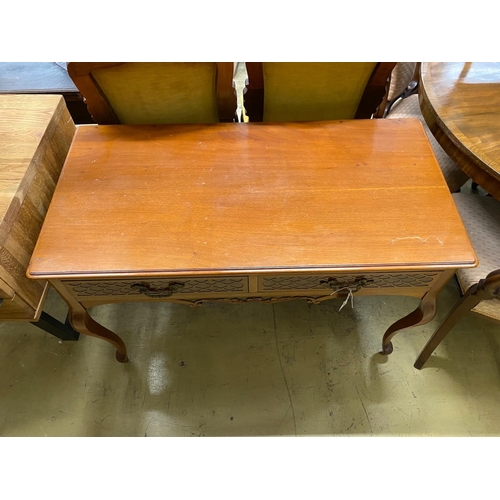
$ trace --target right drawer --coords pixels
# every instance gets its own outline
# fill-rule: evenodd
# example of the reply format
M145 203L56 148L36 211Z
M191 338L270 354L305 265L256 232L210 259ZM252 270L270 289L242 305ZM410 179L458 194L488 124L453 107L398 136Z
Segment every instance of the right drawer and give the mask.
M437 271L435 272L382 273L345 273L337 274L333 273L325 274L269 275L263 275L259 276L258 283L259 291L283 291L324 290L337 290L343 287L364 288L370 289L391 288L430 288L442 272Z

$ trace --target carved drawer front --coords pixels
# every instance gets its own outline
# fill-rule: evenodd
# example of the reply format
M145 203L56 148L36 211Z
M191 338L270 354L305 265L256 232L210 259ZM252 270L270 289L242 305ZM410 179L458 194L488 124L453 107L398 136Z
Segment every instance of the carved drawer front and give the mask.
M68 280L63 283L72 291L75 296L82 297L117 296L144 296L154 298L169 297L173 295L215 293L242 292L248 292L248 277L214 277L190 278L177 277L165 279L139 279L79 281Z
M363 288L369 289L386 288L410 288L414 287L425 288L430 287L440 274L440 272L411 272L407 273L368 273L346 274L335 274L295 275L287 276L281 275L259 276L259 291L302 290L339 290L345 286L357 291Z

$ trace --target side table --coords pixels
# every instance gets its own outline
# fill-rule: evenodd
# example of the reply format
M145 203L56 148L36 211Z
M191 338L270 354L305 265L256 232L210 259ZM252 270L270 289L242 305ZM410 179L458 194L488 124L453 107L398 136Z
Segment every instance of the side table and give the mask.
M134 126L120 125L78 127L27 272L32 279L49 280L69 305L71 325L81 333L108 340L117 350L117 360L127 361L126 345L118 335L91 319L86 308L112 302L166 300L196 306L208 301L232 302L302 300L316 304L339 296L400 294L421 298L420 307L385 331L382 352L390 355L393 335L400 329L428 322L435 316L437 294L458 268L475 267L478 261L419 119L400 120L356 120L320 122Z

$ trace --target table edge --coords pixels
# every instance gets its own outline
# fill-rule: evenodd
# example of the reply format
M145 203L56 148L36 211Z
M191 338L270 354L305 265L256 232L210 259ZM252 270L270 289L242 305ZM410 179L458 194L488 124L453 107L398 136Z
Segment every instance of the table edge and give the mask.
M334 273L345 272L351 273L362 272L410 272L443 271L451 269L474 268L479 264L477 257L472 261L465 261L445 264L441 263L388 265L330 266L308 266L296 267L290 266L284 267L280 266L257 268L232 268L216 269L218 268L160 270L136 271L127 270L119 271L87 272L44 273L30 272L29 266L26 274L29 279L99 279L103 278L110 279L118 279L146 277L164 277L186 275L194 276L221 275L248 275L284 273L288 274L297 273L321 273L330 272Z

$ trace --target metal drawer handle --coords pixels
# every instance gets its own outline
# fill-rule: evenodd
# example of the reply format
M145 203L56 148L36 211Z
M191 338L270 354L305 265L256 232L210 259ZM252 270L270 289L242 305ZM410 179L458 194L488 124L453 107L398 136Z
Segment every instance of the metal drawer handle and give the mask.
M333 277L329 277L329 278L321 280L320 281L321 284L326 284L330 288L335 290L348 289L353 293L359 291L363 287L375 281L372 279L368 279L364 277L358 277L352 280L348 281L342 281L337 278Z
M170 282L167 286L158 288L154 288L151 284L144 282L136 283L131 285L131 288L136 289L141 293L149 297L170 297L171 295L184 287L184 283L176 282Z

